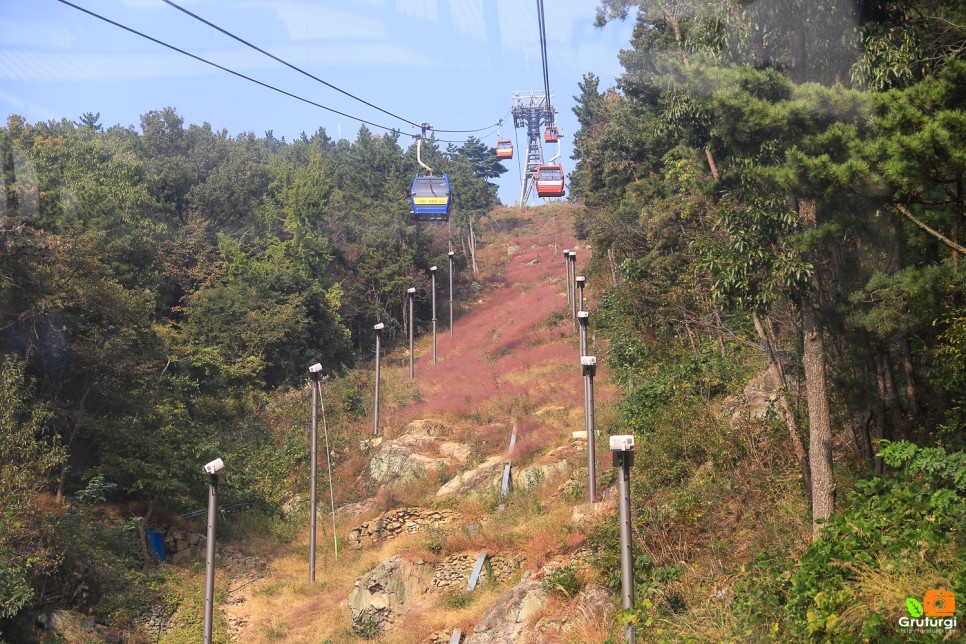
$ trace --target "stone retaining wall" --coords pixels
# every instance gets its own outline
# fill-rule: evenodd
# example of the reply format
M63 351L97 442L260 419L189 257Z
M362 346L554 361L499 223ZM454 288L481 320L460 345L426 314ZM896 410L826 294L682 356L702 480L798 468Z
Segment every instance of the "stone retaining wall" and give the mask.
M349 532L348 541L349 549L359 549L386 540L391 540L402 534L410 534L428 528L446 525L459 518L458 514L451 510L434 510L422 508L404 508L385 513L381 517L362 524Z
M479 555L472 554L452 555L434 566L432 585L434 590L466 590L469 578ZM479 584L484 586L491 582L491 573L497 582L504 582L520 569L524 559L519 555L513 558L494 556L488 557L481 571Z
M176 564L182 561L195 556L204 556L207 544L207 539L206 535L176 527L169 527L166 533L164 540L167 561L172 564Z

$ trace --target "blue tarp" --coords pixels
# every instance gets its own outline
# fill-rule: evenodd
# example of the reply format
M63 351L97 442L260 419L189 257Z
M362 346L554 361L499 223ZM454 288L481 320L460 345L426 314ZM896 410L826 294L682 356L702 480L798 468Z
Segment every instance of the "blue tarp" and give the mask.
M164 541L164 533L158 530L149 528L147 531L148 540L155 555L160 561L165 561L166 557Z

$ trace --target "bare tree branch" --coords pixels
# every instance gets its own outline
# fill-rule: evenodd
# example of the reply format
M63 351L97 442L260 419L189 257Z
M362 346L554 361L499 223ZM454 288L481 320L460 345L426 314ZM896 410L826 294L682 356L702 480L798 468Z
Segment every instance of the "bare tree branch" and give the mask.
M963 246L946 237L917 218L902 204L894 204L894 207L904 216L914 224L921 229L933 236L940 241L953 250L960 253L966 253L966 247Z

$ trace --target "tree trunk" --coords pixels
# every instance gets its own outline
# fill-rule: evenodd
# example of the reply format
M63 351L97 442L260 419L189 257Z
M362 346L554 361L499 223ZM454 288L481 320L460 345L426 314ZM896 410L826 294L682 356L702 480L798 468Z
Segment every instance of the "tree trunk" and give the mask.
M872 455L872 447L869 426L873 419L873 413L868 409L865 413L855 415L851 424L851 428L854 446L856 451L863 459L866 464L867 468L871 470L874 466Z
M803 305L803 358L809 415L809 460L812 489L813 540L819 537L823 526L818 521L826 521L835 510L836 488L833 470L831 421L828 397L823 330L817 306L808 295Z
M156 499L152 496L149 501L147 511L138 526L138 531L140 539L142 558L142 570L147 571L150 567L152 563L147 535L147 525L153 512L153 507Z
M902 366L905 383L905 391L909 414L916 422L923 413L918 401L918 388L915 373L915 368L913 358L912 344L910 334L906 333L902 337L900 342L902 358Z
M905 434L904 428L905 422L901 408L900 408L891 366L891 362L888 351L880 344L877 348L876 359L877 368L880 375L880 392L886 410L890 417L891 422L892 436L897 439L903 438Z
M806 494L811 495L811 479L808 458L797 429L797 424L788 397L788 390L783 371L773 351L771 342L757 312L752 311L752 318L761 341L771 371L773 376L779 384L778 396L784 419L789 432L789 436L795 456L799 463Z
M719 314L715 308L708 303L715 323L715 328L716 338L719 350L719 354L723 359L726 355L726 350L723 333L722 334L723 324Z
M883 473L883 463L881 458L877 453L883 440L887 438L886 411L884 400L884 386L880 370L873 359L870 364L868 360L866 363L866 370L867 374L872 373L876 383L877 389L877 396L872 404L870 413L875 417L875 441L872 447L873 452L874 468L877 474Z
M61 468L58 478L58 482L55 499L58 505L63 505L65 497L65 485L66 477L70 469L70 457L73 452L73 448L81 432L82 427L79 422L75 422L73 427L68 437L66 445L67 457L67 461Z
M618 276L616 266L615 252L613 247L609 247L607 251L610 269L612 280L612 285L616 287L618 284Z
M475 256L476 244L475 231L472 222L469 222L469 246L471 258L471 263L474 277L478 276L478 268Z
M710 147L705 147L705 154L713 177L716 182L719 178L719 171Z
M820 274L820 261L815 258L812 290L802 298L803 361L809 418L809 460L812 490L813 541L821 535L822 523L831 516L835 509L836 491L833 468L831 419L826 372L826 352L824 344L824 331L819 310ZM814 230L817 226L817 205L814 199L799 198L798 203L798 213L804 228Z

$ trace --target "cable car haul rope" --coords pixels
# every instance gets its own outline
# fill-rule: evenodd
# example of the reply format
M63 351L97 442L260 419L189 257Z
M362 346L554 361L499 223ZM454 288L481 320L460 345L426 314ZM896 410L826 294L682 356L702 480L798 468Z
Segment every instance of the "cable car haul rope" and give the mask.
M421 128L421 134L402 133L399 129L376 123L330 107L244 74L182 49L127 26L66 0L57 0L62 4L181 54L250 82L310 105L375 128L411 137L417 141L417 159L421 166L430 171L428 175L416 174L410 192L410 199L413 217L419 221L447 221L452 201L451 185L447 174L435 175L420 159L420 145L432 128L425 123L419 124L361 98L294 65L169 0L163 0L166 4L234 40L354 100L408 125ZM533 128L528 128L529 141L524 185L536 185L538 196L563 196L563 170L559 164L544 164L539 131L539 120L545 124L544 142L558 144L558 152L554 159L559 157L559 131L554 122L554 111L551 105L543 0L537 0L537 14L541 52L544 95L534 137ZM513 140L501 138L500 130L503 120L499 119L496 123L479 128L449 129L435 129L435 132L466 134L491 130L483 136L490 136L495 129L497 139L494 154L500 160L512 159L514 155ZM514 127L521 127L516 106L510 109L514 114ZM446 143L462 143L462 141L442 141Z

